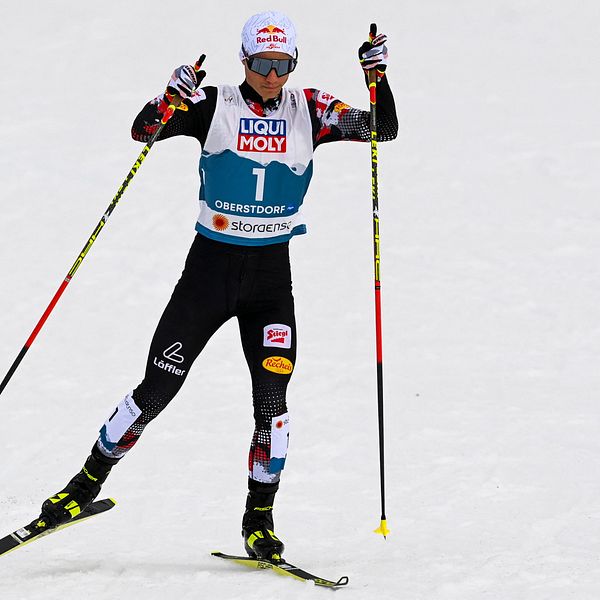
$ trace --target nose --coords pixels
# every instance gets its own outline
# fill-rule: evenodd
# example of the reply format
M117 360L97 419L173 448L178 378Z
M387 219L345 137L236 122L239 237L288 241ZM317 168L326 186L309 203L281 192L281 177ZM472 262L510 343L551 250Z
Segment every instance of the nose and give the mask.
M271 69L271 70L267 76L266 79L269 83L276 83L279 78L275 70L276 69Z

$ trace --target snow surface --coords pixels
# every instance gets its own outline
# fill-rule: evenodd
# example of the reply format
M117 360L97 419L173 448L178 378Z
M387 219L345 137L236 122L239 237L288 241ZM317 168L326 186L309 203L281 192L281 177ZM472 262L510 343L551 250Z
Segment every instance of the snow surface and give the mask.
M305 205L311 232L292 243L300 340L298 364L288 395L293 424L289 458L277 504L277 529L287 544L289 560L327 577L350 576L350 587L335 593L347 599L597 599L600 595L599 363L600 353L600 110L600 5L594 0L436 0L348 2L273 3L298 23L301 62L292 83L323 88L355 106L367 107L367 97L355 53L373 20L389 35L390 77L401 117L401 137L380 149L380 179L387 453L387 515L392 534L385 541L371 532L380 523L374 351L369 146L339 143L317 150L315 178ZM269 6L238 1L200 2L23 0L4 4L0 21L2 218L0 222L0 357L5 373L142 148L128 137L131 122L144 102L160 91L174 67L207 52L207 84L242 81L237 53L240 28L247 16ZM120 501L112 513L1 558L0 596L3 600L129 597L149 599L259 599L325 597L330 591L216 561L210 550L240 551L239 524L245 492L246 456L252 427L249 381L233 321L220 331L197 362L180 394L111 476L103 491ZM118 401L141 379L152 332L179 274L195 231L198 145L191 139L176 139L155 146L1 399L0 532L28 522L46 496L58 490L81 467L98 429Z

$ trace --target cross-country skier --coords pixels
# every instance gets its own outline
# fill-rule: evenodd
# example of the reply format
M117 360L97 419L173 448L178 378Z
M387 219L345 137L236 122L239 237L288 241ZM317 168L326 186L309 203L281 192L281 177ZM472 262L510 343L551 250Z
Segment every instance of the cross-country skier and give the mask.
M296 331L288 249L289 239L306 231L300 211L311 178L313 153L320 144L341 140L370 141L369 112L353 108L321 90L284 87L297 64L296 29L288 17L278 12L266 12L252 16L243 27L240 55L246 76L242 85L199 86L206 73L199 68L204 57L193 67L185 65L174 70L165 92L146 104L133 123L132 137L146 142L156 129L170 102L183 101L164 129L159 139L180 135L195 137L203 147L200 160L200 212L196 225L197 234L189 252L182 275L159 322L151 344L144 380L113 409L81 471L62 490L42 503L41 518L53 527L75 517L97 496L112 467L133 447L148 424L164 409L180 389L195 360L211 336L232 316L238 319L242 345L251 375L255 426L250 446L248 492L242 523L244 546L250 556L279 560L285 546L274 534L272 508L287 454L289 421L285 392L296 362ZM380 35L360 46L359 57L365 75L374 68L377 74L377 129L380 142L395 139L398 127L393 97L385 73L387 60L386 35Z

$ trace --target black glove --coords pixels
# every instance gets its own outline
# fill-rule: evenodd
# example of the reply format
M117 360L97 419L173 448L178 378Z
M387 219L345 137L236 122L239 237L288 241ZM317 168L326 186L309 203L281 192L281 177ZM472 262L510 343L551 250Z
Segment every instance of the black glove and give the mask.
M372 69L376 69L379 81L385 72L387 65L388 51L385 45L388 37L384 34L378 34L371 40L364 42L358 50L359 60L362 67L367 74Z
M205 58L204 53L193 66L189 65L183 65L175 69L167 86L167 97L170 101L175 94L179 95L183 100L188 99L200 85L206 74L205 70L201 70L201 66Z

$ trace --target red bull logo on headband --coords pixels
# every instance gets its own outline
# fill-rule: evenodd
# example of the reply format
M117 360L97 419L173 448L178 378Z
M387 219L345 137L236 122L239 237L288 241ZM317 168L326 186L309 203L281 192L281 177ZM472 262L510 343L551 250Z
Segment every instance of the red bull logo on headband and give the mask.
M281 153L286 152L286 120L241 118L238 135L238 150L248 152L264 152Z
M280 44L287 44L287 38L286 33L284 29L274 25L268 25L270 26L263 27L257 30L256 35L256 43L261 44L270 42Z

